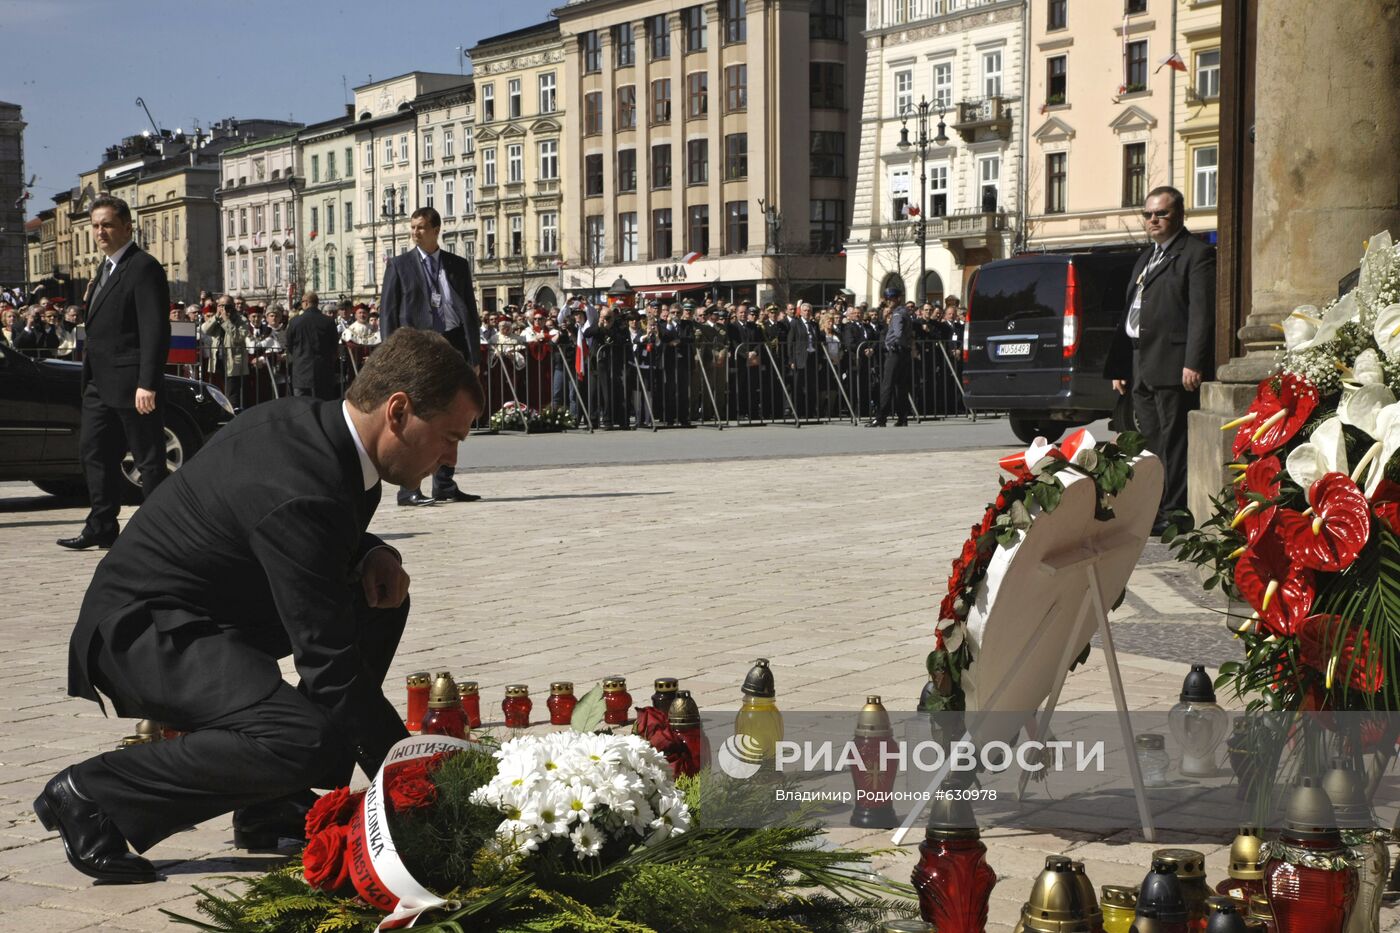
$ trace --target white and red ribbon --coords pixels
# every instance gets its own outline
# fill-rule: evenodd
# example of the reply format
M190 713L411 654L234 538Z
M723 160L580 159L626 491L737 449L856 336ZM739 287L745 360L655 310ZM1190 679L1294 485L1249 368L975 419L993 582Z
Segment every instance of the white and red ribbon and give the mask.
M1050 443L1043 437L1038 437L1023 451L1000 458L999 462L1000 468L1020 479L1028 479L1032 477L1035 466L1047 458L1066 460L1072 463L1081 464L1085 458L1082 452L1095 450L1096 441L1087 429L1080 429L1069 436L1058 446Z
M389 831L385 783L386 769L443 752L466 750L473 747L473 743L444 735L410 736L394 745L366 791L360 811L351 825L349 851L351 879L357 891L367 902L388 914L376 929L381 931L413 926L423 912L436 908L455 909L461 904L438 897L418 882L403 863Z

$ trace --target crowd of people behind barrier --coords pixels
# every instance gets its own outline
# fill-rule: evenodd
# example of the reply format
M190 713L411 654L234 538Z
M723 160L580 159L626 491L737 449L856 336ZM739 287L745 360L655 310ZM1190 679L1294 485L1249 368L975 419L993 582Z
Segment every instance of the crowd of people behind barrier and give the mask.
M893 296L875 307L838 300L819 310L806 303L756 305L711 298L696 302L652 300L636 308L611 307L576 298L557 308L524 304L482 314L479 371L488 401L480 426L504 406L567 411L577 426L606 430L777 421L857 421L874 417L879 400L886 330L898 302ZM289 393L288 323L302 311L248 305L241 298L202 294L199 304L172 304L170 318L198 325L199 364L178 367L177 373L217 384L239 410ZM959 372L963 321L956 296L941 303L907 303L913 331L907 404L915 419L964 414ZM41 300L17 308L0 299L0 342L30 355L74 358L81 308ZM331 312L339 339L334 363L336 386L342 393L381 338L377 308L347 301Z

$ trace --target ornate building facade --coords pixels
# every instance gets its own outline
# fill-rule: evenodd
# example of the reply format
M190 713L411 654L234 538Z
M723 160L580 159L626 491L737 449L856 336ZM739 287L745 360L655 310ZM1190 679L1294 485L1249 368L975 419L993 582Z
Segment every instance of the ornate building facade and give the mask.
M343 116L306 127L297 135L299 194L297 201L297 234L295 238L301 268L296 280L302 287L315 290L323 304L327 306L354 295L360 280L365 276L364 258L355 229L357 207L355 187L355 145L353 135L353 115L348 112Z
M298 213L300 178L296 130L224 149L220 161L220 186L216 193L221 219L224 291L251 304L267 306L290 299L306 276L298 249Z

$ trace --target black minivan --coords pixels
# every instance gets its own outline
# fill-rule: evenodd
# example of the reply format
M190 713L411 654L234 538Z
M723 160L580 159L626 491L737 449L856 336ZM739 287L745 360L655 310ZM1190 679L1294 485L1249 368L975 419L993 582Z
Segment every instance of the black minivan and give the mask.
M1104 371L1116 329L1124 313L1128 283L1141 247L1023 255L982 265L974 276L967 301L962 380L969 409L1007 412L1014 435L1028 444L1038 435L1054 441L1067 429L1111 416L1119 399Z

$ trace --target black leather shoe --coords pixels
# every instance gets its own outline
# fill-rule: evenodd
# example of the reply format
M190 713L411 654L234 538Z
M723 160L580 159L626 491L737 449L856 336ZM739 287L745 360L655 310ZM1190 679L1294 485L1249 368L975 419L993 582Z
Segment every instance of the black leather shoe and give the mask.
M399 506L431 506L436 504L436 500L433 497L424 495L420 492L416 492L409 496L400 498L396 501Z
M59 831L69 863L78 871L102 882L117 883L145 883L161 880L151 862L129 851L126 840L95 803L83 797L74 784L68 768L49 781L34 803L34 810L45 830Z
M1166 530L1170 523L1165 519L1157 519L1154 523L1151 529L1151 537L1160 537Z
M907 427L909 423L907 420L898 420L895 425L897 427Z
M873 428L882 428L887 426L885 422L872 420L864 423L862 427Z
M233 815L233 840L235 847L250 851L278 849L283 839L294 841L299 845L305 843L305 821L307 813L318 797L309 790L296 794L236 810Z
M461 502L472 502L479 501L482 497L479 495L467 493L457 489L445 495L435 497L435 501L444 503Z
M105 536L98 536L83 530L78 536L56 540L58 545L65 548L75 550L84 550L95 546L103 550L110 549L115 542L117 535Z

